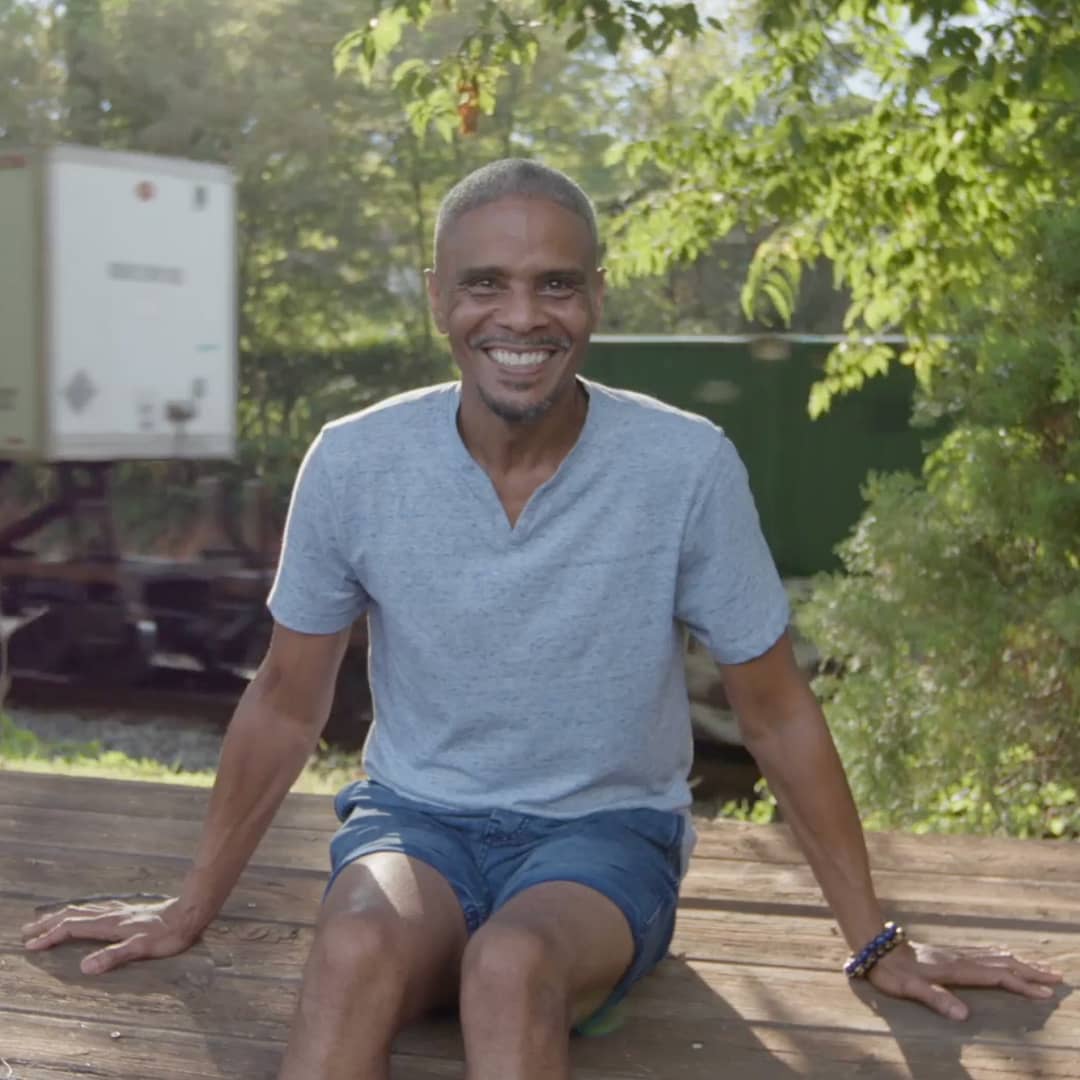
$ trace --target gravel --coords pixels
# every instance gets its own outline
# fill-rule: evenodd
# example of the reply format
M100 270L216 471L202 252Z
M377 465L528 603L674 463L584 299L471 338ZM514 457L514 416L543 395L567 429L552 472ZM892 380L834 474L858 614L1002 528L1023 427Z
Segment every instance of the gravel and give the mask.
M18 706L8 706L5 711L17 725L48 741L99 742L103 749L119 751L132 758L153 760L171 767L194 771L216 768L224 731L220 724L176 716L148 716L117 710L81 710L77 712L34 709Z

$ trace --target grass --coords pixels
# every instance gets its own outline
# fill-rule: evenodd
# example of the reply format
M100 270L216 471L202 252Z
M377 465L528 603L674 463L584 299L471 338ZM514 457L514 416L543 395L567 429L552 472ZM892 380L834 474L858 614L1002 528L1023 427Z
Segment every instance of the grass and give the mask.
M4 770L124 780L166 782L191 786L210 787L216 778L214 770L186 770L155 759L136 759L116 750L105 750L97 741L83 742L46 740L19 726L8 715L0 714L0 770ZM292 791L316 794L333 794L362 773L357 755L340 752L323 745L307 764L293 787Z

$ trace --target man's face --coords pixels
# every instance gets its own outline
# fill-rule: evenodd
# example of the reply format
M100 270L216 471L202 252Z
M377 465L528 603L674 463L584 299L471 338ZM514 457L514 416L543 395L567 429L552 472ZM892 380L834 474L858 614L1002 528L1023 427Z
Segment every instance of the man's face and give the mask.
M525 423L541 418L573 385L601 310L604 273L594 265L596 253L586 224L575 213L553 202L538 198L509 197L467 212L443 236L434 272L427 279L436 324L449 338L453 355L461 371L463 394L475 392L491 412L510 423Z

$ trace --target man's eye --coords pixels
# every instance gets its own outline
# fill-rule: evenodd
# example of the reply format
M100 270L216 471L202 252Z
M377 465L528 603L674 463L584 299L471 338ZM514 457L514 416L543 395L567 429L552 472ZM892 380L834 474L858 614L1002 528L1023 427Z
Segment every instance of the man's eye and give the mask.
M496 283L494 279L488 277L472 279L466 282L466 288L474 292L488 292L493 291L496 287Z
M549 293L557 295L570 295L574 290L574 285L565 279L554 277L547 280L544 285L544 290Z

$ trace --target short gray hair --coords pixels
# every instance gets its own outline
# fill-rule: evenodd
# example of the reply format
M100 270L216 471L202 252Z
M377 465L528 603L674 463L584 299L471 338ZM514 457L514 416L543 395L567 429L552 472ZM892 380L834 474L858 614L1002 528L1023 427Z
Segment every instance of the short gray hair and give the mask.
M543 199L553 202L575 213L586 224L594 250L594 261L598 263L600 256L599 232L594 208L591 201L582 188L568 176L560 171L532 160L519 158L508 158L495 161L472 172L456 184L443 199L436 220L434 236L434 254L437 261L441 241L448 231L462 216L470 211L508 197L519 197Z

